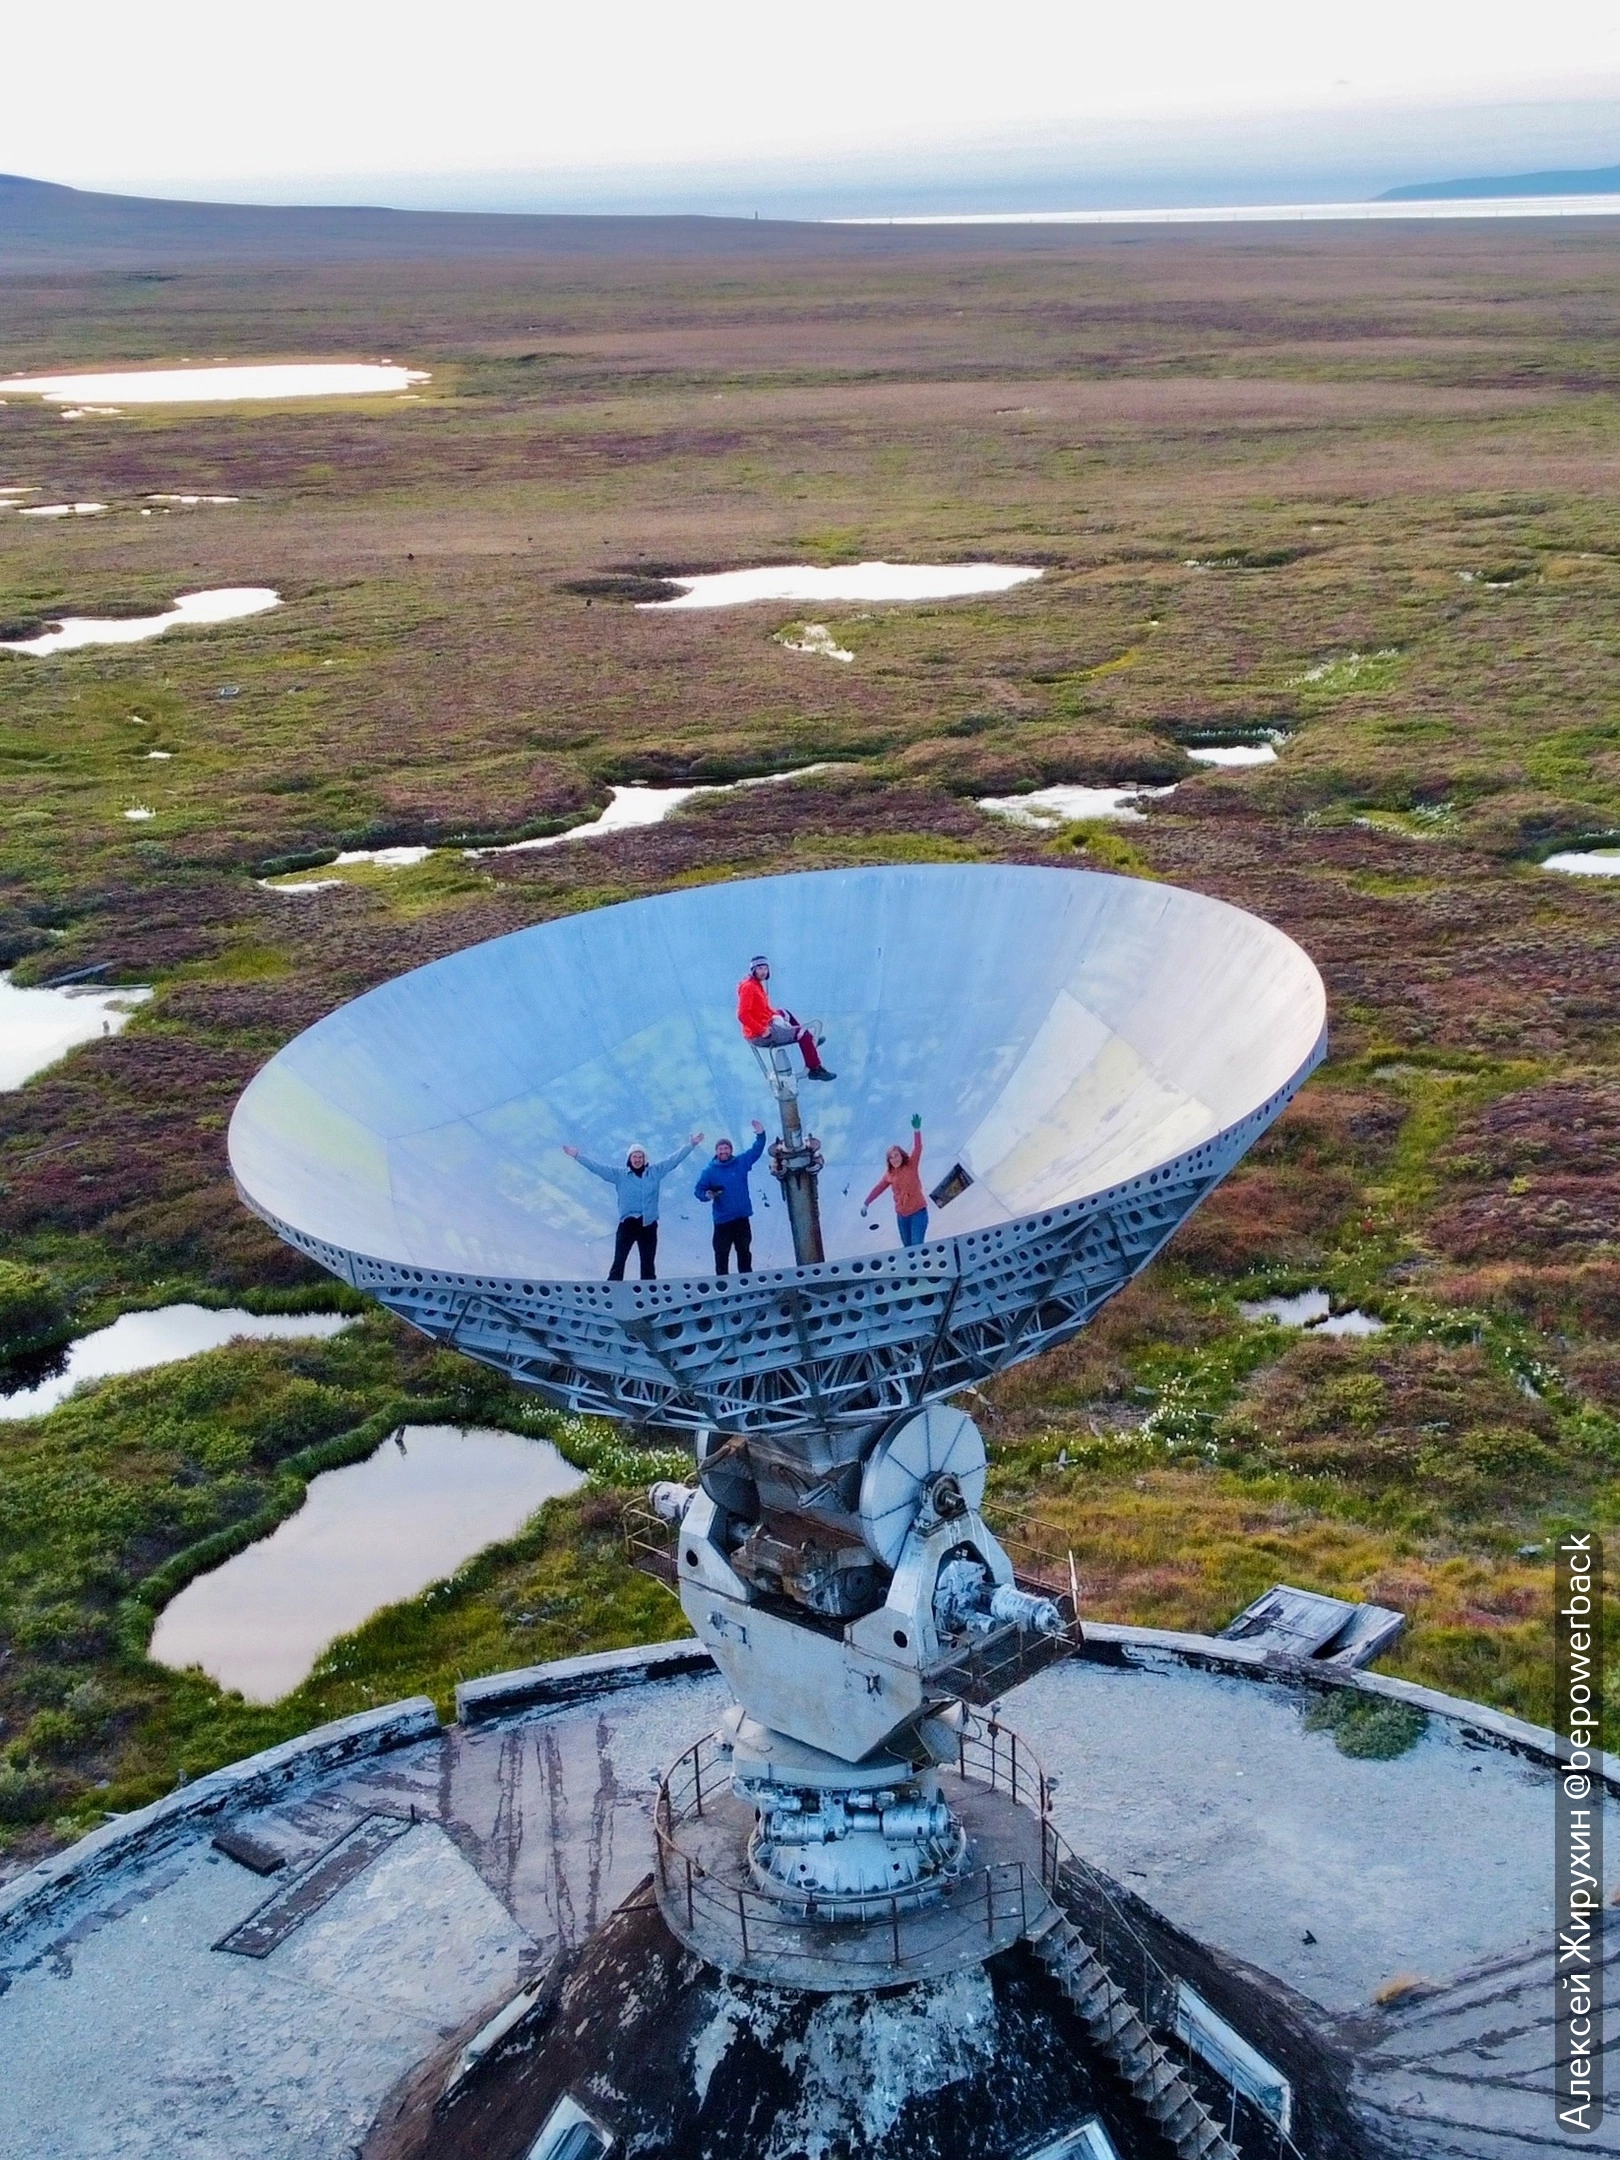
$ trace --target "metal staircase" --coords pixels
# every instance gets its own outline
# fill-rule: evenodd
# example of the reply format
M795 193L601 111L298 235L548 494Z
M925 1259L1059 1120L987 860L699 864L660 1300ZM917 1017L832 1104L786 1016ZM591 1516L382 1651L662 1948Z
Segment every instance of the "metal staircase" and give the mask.
M1162 2131L1181 2160L1240 2160L1240 2156L1122 1990L1115 1984L1082 1934L1050 1901L1027 1930L1027 1939L1080 2017L1093 2041L1115 2064L1135 2098Z

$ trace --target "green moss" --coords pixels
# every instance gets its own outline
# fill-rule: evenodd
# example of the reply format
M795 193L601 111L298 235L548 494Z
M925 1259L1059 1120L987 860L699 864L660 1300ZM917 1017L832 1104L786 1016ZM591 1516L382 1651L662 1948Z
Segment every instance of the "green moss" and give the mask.
M0 1362L56 1344L66 1338L69 1328L67 1304L58 1285L42 1269L0 1259Z
M1157 875L1142 852L1123 836L1116 823L1105 820L1081 820L1062 826L1050 844L1053 853L1071 851L1084 855L1086 867L1118 874L1152 878Z
M1330 1732L1339 1751L1351 1759L1383 1761L1395 1759L1414 1748L1427 1729L1427 1714L1407 1704L1337 1688L1316 1698L1303 1714L1306 1730Z

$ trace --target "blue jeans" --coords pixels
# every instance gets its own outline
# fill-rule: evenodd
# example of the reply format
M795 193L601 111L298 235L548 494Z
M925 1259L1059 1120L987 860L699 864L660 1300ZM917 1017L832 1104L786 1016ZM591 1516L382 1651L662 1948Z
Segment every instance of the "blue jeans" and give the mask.
M925 1207L911 1214L897 1216L897 1224L903 1248L919 1247L925 1242L928 1223L928 1211Z

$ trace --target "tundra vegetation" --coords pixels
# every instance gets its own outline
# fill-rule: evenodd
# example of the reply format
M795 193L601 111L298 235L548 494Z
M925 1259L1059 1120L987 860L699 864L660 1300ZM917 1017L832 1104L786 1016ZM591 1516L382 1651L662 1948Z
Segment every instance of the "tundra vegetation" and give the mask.
M1383 1667L1543 1720L1550 1711L1551 1542L1568 1523L1609 1524L1620 1504L1620 889L1542 870L1547 854L1620 832L1620 270L1606 225L973 234L648 234L372 263L129 255L4 257L3 369L387 353L433 372L411 400L62 415L14 396L0 413L0 483L109 506L98 519L0 520L0 618L20 633L58 615L151 612L206 586L272 585L286 605L247 622L42 659L0 653L0 962L29 984L95 964L157 992L127 1026L0 1099L0 1351L16 1384L60 1337L178 1297L279 1309L341 1300L236 1201L222 1144L233 1099L263 1058L345 997L476 939L646 892L791 868L915 859L1034 861L1182 882L1268 915L1314 954L1332 999L1331 1062L1156 1266L1074 1344L984 1389L1000 1520L1037 1519L1071 1551L1091 1616L1214 1629L1276 1579L1400 1606L1411 1626ZM374 1312L332 1341L246 1344L87 1390L41 1420L0 1424L0 1831L13 1859L318 1719L506 1665L681 1631L674 1602L622 1559L619 1504L664 1458L536 1407ZM145 1661L152 1614L185 1580L296 1506L308 1476L365 1451L407 1416L545 1430L597 1476L507 1544L332 1647L307 1685L267 1710ZM781 642L792 608L641 614L669 572L875 558L1038 562L1041 580L990 600L824 610L845 666ZM466 858L458 845L556 832L603 809L612 783L729 780L814 762L833 768L799 784L696 799L666 824L542 853ZM1034 831L984 816L975 796L1134 781L1178 784L1137 822ZM1243 1319L1239 1302L1313 1286L1386 1322L1377 1336L1333 1339ZM297 899L260 883L353 848L436 846L418 867L324 869L334 888ZM1185 747L1279 736L1276 763L1211 770ZM154 506L161 493L240 497L222 506Z

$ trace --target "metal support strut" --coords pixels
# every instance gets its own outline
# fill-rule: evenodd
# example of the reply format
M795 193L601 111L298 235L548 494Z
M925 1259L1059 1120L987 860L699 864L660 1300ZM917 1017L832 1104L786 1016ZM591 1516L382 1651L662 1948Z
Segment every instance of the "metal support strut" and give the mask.
M789 1052L784 1048L765 1049L757 1046L755 1051L780 1110L782 1134L769 1150L771 1172L781 1184L793 1239L796 1263L800 1266L821 1263L825 1258L819 1209L818 1175L825 1163L815 1136L803 1131L796 1085Z

